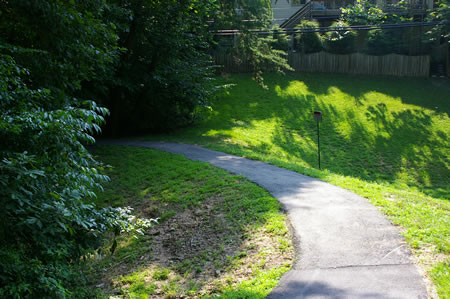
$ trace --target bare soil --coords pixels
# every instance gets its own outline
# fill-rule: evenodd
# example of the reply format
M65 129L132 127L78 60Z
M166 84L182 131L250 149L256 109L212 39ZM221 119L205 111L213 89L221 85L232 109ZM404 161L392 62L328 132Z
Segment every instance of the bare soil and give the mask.
M224 208L224 198L218 197L211 197L200 206L177 211L172 217L153 227L144 234L151 239L151 245L146 253L134 262L119 262L104 271L101 280L95 284L106 292L116 298L124 298L130 286L130 282L120 278L136 271L144 271L145 281L155 287L154 293L148 298L196 298L206 295L217 293L225 286L231 286L252 278L255 271L269 269L291 263L294 255L289 235L283 236L284 246L280 245L280 237L267 232L264 225L241 225L241 219L226 219ZM155 213L175 209L173 205L163 204L151 200L146 200L140 208L144 217L155 217ZM154 270L163 268L169 270L168 278L161 280L156 280L151 277ZM166 291L170 283L176 286L177 293Z

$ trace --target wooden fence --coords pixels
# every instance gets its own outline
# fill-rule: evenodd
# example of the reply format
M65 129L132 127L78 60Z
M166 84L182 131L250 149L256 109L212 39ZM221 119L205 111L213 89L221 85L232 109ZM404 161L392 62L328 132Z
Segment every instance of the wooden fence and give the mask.
M428 77L430 69L430 56L409 56L392 54L381 56L374 56L358 53L350 54L346 55L332 54L325 52L319 52L311 54L289 53L288 57L288 61L291 67L297 72L316 72L339 73L353 74L376 75L406 76L411 77ZM251 66L246 62L238 63L230 54L214 54L214 60L217 65L223 66L223 71L229 73L243 73L252 71Z

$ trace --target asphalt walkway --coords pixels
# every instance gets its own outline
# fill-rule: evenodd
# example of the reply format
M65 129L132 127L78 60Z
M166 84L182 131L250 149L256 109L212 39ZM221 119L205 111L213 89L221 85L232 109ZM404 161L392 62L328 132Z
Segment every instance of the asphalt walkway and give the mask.
M261 162L206 149L199 146L175 143L128 141L105 141L101 143L146 147L183 155L188 159L207 162L215 166L245 177L266 189L281 202L288 215L294 230L294 244L297 256L293 269L285 274L278 285L268 297L271 298L428 298L425 284L412 261L410 250L397 228L384 218L379 211L362 197L343 189L301 174Z

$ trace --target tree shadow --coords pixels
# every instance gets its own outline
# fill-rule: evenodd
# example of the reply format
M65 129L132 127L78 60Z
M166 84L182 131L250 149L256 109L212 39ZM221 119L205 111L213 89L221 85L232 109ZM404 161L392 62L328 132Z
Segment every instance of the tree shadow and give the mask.
M367 76L319 73L303 73L301 74L289 74L284 79L280 79L279 76L271 76L271 83L285 81L299 80L305 83L311 93L318 95L325 95L329 93L329 87L332 86L336 87L343 92L353 97L356 104L363 104L366 93L373 92L387 95L400 100L405 104L410 104L433 110L440 113L450 113L450 103L448 99L450 96L450 90L445 88L438 88L433 84L432 80L419 78L409 78L382 76ZM410 92L413 88L414 92Z
M110 162L119 172L112 171L110 186L126 185L126 196L130 200L120 201L119 205L128 204L134 208L138 215L147 218L160 218L160 223L154 226L138 238L123 236L119 238L116 252L91 265L95 268L94 281L108 294L125 295L128 291L132 296L145 295L164 296L179 293L195 295L197 290L206 284L208 293L219 294L225 290L236 291L232 286L241 280L251 277L247 268L256 267L257 270L267 271L274 267L284 267L284 263L292 258L289 244L283 244L287 248L285 252L279 251L280 239L288 238L287 229L278 227L285 224L273 215L281 208L276 199L268 196L267 192L238 176L232 175L220 170L213 171L204 163L189 161L176 155L165 153L150 155L144 159L141 152L121 149L117 153L112 151L102 154L107 162L107 155L122 156ZM148 165L153 160L162 159L150 168L142 166L137 179L131 177L132 183L127 182L131 169L136 167L136 162ZM276 254L270 258L260 253L267 249ZM160 185L159 176L166 185L155 189L153 185ZM122 195L124 188L111 189ZM111 202L99 201L99 204L111 205ZM266 229L271 230L270 236L265 236Z
M448 135L444 130L434 128L432 117L421 109L404 109L400 111L389 111L388 106L383 103L357 108L358 111L350 110L337 112L334 105L320 101L313 97L309 97L308 102L300 106L290 106L291 113L278 115L281 123L287 123L300 129L295 131L287 130L282 127L277 128L271 139L274 144L297 157L303 159L310 165L316 165L317 151L315 146L294 146L300 142L296 135L304 139L311 140L313 144L317 144L314 125L307 117L312 118L311 110L321 110L324 116L324 120L321 125L322 166L333 172L360 178L369 181L386 181L393 184L399 176L403 176L407 173L408 178L402 178L408 185L423 188L426 193L433 195L440 195L436 190L448 188L448 178L450 174L448 167ZM344 134L341 125L347 126Z
M427 194L439 197L448 197L448 179L450 175L448 165L448 131L444 128L436 128L435 119L447 117L449 104L444 91L431 91L428 80L410 79L393 80L384 78L361 77L324 74L297 74L284 76L267 75L265 82L268 86L268 90L249 86L247 75L238 75L230 79L237 85L217 102L217 109L208 121L203 122L195 129L184 131L180 134L195 135L199 138L199 143L205 144L204 138L217 138L221 142L211 141L213 148L251 157L256 153L269 157L274 148L278 149L286 158L305 167L317 167L317 128L312 116L312 111L321 110L324 116L320 126L322 158L322 167L332 172L373 182L383 182L394 183L399 181L413 187L417 187ZM260 122L269 120L277 123L275 129L251 144L230 144L225 140L233 140L233 132L238 128L251 130ZM383 97L389 97L389 101L395 101L395 105L383 103ZM424 101L422 95L429 92L432 100ZM368 101L367 95L381 99ZM215 137L207 136L212 131L217 132ZM344 108L336 101L343 101ZM417 106L404 105L406 102ZM424 110L421 107L434 110Z
M289 282L279 290L276 290L269 295L266 299L298 298L333 298L337 299L354 298L366 298L379 299L386 298L386 294L379 293L373 292L368 292L361 289L356 288L352 290L348 290L332 286L326 283L314 281L312 282L305 282L302 281L298 282Z

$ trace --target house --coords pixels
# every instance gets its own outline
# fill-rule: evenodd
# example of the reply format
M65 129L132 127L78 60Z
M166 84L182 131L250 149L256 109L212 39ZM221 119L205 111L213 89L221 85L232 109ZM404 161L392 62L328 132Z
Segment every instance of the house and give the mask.
M272 5L274 24L276 24L283 28L291 28L300 23L302 19L317 19L322 25L327 26L332 21L340 17L341 13L341 9L351 4L355 3L355 0L318 0L314 1L308 0L272 0ZM407 0L408 13L413 16L423 16L426 12L428 10L432 9L435 0ZM379 6L383 7L385 11L395 13L395 8L393 5L399 2L399 0L374 0L377 4Z

